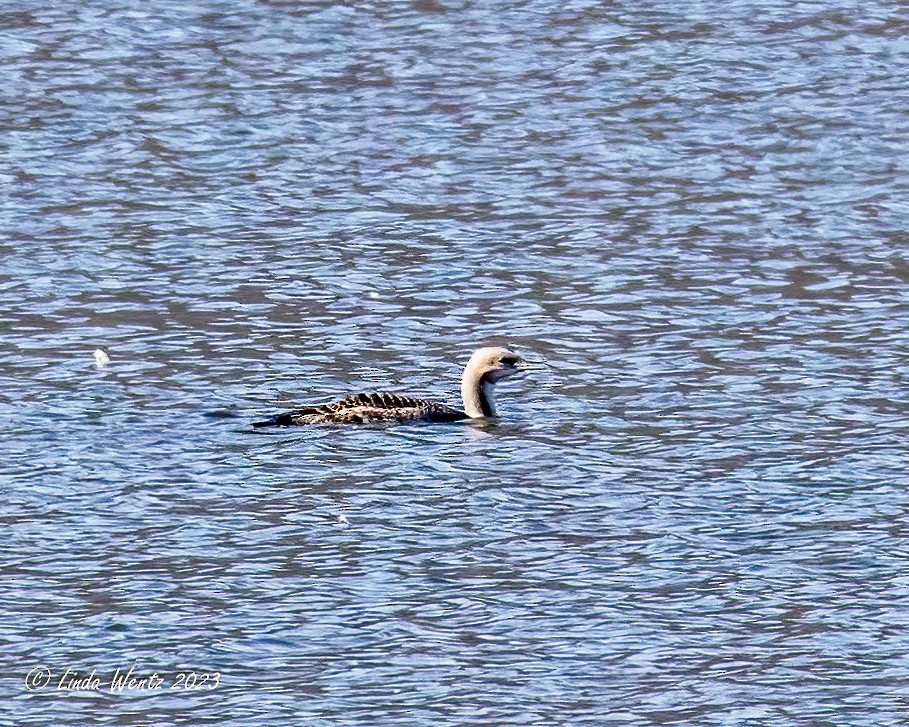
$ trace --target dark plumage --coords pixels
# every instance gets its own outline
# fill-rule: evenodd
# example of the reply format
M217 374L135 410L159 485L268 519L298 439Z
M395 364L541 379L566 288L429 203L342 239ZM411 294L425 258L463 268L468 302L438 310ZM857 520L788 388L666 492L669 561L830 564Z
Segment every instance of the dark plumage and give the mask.
M438 422L451 422L468 418L467 413L439 402L391 393L374 392L351 395L340 401L306 407L277 415L269 419L253 423L254 427L299 425L333 423L362 423L374 421L396 421L419 420Z

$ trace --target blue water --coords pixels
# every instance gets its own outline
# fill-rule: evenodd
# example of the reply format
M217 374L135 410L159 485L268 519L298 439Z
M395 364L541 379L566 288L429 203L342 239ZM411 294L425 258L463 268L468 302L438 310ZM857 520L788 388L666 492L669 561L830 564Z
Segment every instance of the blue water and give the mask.
M497 3L439 0L353 4L277 1L51 3L24 0L0 15L0 725L869 725L904 725L909 705L907 533L909 116L909 21L889 3ZM474 347L508 343L534 364L533 371L497 386L500 421L480 424L323 427L253 433L249 422L295 405L378 388L457 402L459 373ZM130 667L137 678L160 675L162 688L111 686ZM67 671L98 676L98 688L66 689ZM96 367L94 349L107 351L111 363Z

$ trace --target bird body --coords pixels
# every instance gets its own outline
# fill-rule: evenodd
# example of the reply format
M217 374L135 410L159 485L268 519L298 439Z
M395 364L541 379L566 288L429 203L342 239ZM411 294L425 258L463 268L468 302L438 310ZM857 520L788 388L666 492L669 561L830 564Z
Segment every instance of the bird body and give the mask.
M255 422L253 426L260 427L272 425L297 425L335 423L363 423L373 421L401 421L414 420L437 421L455 421L468 418L464 412L436 401L383 392L371 392L352 395L338 401L317 405L313 405L281 414L261 422Z
M492 387L495 382L515 372L522 359L507 349L498 347L484 347L474 353L465 369L462 381L463 410L432 400L391 393L363 393L351 395L338 401L308 406L274 416L268 419L253 423L254 427L411 421L452 422L471 418L494 417L496 412L492 396Z

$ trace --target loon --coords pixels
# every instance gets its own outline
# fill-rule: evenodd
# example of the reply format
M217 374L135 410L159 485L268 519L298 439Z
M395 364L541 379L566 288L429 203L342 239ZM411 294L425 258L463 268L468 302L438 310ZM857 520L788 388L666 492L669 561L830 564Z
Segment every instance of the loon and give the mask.
M277 415L263 421L253 422L254 427L347 423L361 423L379 421L413 421L452 422L472 418L497 417L493 396L493 384L517 372L523 359L509 350L501 347L482 347L473 354L463 373L461 388L464 411L436 401L391 393L362 393L349 396L339 401L309 406Z

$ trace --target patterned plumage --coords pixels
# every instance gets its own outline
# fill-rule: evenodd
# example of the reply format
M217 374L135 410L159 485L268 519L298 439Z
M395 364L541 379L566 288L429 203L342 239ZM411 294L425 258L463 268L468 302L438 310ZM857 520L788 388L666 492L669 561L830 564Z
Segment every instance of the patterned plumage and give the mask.
M339 401L318 405L314 405L280 414L267 420L253 423L253 427L299 425L333 423L361 423L387 421L416 421L451 422L468 418L466 413L439 402L392 393L380 392L353 394Z

